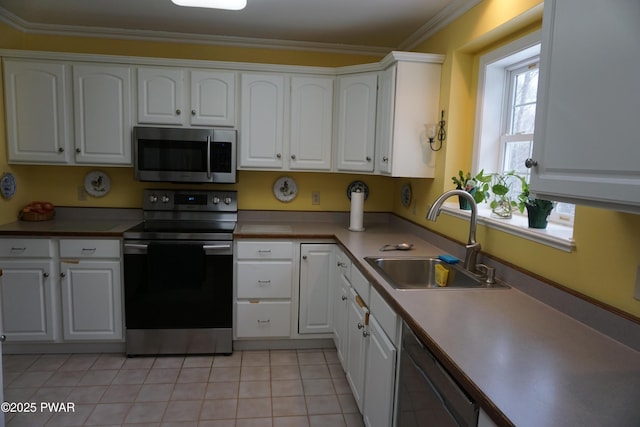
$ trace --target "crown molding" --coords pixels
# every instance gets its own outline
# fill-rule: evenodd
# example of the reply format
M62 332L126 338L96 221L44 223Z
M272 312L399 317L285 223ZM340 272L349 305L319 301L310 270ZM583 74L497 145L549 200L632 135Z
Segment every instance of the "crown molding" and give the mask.
M411 50L480 2L482 0L455 0L397 47L371 46L329 43L295 41L275 39L263 39L243 37L194 34L160 31L117 29L102 27L93 27L43 24L28 22L0 7L0 22L5 24L21 32L29 34L105 38L111 39L198 44L286 50L312 51L330 53L364 55L383 57L393 50Z

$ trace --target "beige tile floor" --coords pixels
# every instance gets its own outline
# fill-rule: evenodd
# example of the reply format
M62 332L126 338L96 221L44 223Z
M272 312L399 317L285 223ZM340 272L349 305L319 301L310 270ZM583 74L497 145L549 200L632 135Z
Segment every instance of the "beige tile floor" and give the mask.
M35 413L7 414L7 426L107 426L254 427L305 427L362 426L362 419L334 350L273 350L269 351L236 351L230 356L146 357L127 358L118 354L8 355L3 356L4 386L4 400L8 402L35 402L38 409ZM74 413L52 413L40 410L40 402L72 402L76 408Z

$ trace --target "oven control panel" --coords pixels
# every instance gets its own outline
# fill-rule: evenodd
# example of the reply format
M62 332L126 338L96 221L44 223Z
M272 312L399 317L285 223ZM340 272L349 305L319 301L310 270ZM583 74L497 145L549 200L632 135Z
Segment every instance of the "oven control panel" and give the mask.
M233 212L237 211L237 191L205 190L177 190L145 189L143 193L143 209L146 211L152 210L163 211L192 211L215 212Z

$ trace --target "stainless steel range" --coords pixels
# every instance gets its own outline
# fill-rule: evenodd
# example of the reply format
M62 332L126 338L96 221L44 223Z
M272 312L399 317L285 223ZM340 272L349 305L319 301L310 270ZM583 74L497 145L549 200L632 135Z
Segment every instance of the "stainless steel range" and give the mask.
M126 355L161 354L202 354L217 353L230 354L232 350L233 234L237 221L237 193L233 191L199 190L163 190L149 189L144 191L143 211L145 221L124 232L124 267Z

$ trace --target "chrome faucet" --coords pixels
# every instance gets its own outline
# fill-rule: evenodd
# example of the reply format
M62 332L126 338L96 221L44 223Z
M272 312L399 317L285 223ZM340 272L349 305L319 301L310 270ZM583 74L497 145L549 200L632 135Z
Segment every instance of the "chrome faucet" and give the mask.
M477 258L481 248L480 243L476 242L477 213L478 211L477 204L471 194L466 191L457 189L446 192L439 196L434 202L427 214L426 219L431 221L435 221L440 213L444 201L450 197L456 195L468 199L471 207L471 213L469 234L464 263L464 268L472 273L476 274L477 270Z

